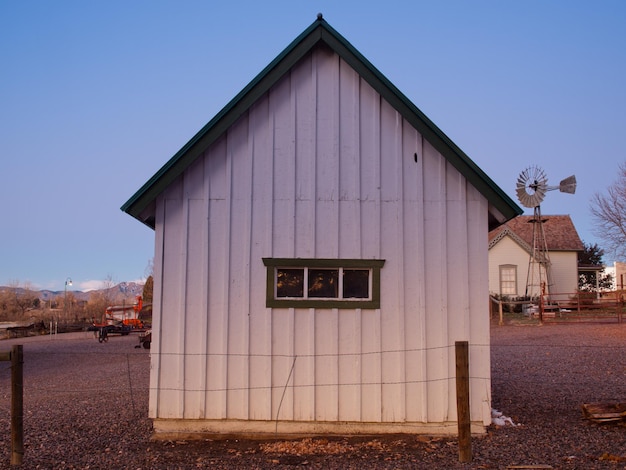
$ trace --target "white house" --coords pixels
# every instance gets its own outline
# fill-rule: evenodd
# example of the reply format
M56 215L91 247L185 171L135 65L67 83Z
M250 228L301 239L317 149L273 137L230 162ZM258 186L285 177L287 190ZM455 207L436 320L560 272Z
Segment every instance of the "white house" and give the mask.
M528 296L534 297L540 294L540 284L532 279L550 279L548 293L557 300L568 298L578 291L578 253L585 249L569 215L544 215L542 221L550 264L550 277L544 274L540 277L537 271L543 265L531 262L531 254L533 250L533 216L520 216L489 232L489 289L491 293L509 297Z
M490 421L490 381L487 232L522 212L520 208L474 163L339 33L319 17L197 134L123 206L123 210L155 230L153 327L149 411L156 437L226 433L248 434L383 433L407 432L456 433L455 341L470 342L471 416L474 432L481 432Z

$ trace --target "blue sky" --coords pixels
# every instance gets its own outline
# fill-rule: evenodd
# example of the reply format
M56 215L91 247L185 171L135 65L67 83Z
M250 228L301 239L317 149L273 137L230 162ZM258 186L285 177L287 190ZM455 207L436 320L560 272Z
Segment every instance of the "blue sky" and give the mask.
M546 171L551 185L574 173L579 181L575 196L550 192L542 205L542 214L570 214L583 241L602 244L594 234L589 205L591 196L615 180L617 168L625 159L626 108L626 1L499 1L495 0L389 1L372 7L361 1L259 1L126 0L62 1L2 0L0 8L0 285L15 283L60 290L69 276L76 291L100 287L107 277L119 282L142 279L154 252L154 233L118 208L234 96L322 12L329 24L338 30L482 168L514 201L516 176L528 166L539 165Z

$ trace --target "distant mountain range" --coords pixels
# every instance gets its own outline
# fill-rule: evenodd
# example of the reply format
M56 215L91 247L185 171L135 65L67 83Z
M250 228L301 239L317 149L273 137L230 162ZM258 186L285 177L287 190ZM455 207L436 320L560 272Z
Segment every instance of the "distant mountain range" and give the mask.
M91 295L95 293L101 293L112 299L134 299L138 295L142 295L143 291L143 284L132 282L122 282L107 289L91 290L86 292L68 289L67 292L72 294L77 301L88 301ZM37 297L43 301L48 301L60 296L65 295L65 290L57 291L28 289ZM0 286L0 291L9 289L14 290L14 287ZM17 287L18 293L28 290L21 287Z

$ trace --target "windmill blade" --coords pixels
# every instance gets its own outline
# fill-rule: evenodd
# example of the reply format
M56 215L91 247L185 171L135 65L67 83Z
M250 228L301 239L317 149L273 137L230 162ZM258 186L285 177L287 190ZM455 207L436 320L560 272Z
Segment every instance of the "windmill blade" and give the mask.
M570 176L562 180L558 186L548 186L548 180L544 171L540 168L536 166L531 166L522 171L519 175L517 180L516 189L517 196L522 205L529 208L534 208L539 207L545 196L547 191L558 190L565 193L574 194L576 189L576 179L575 175Z
M547 185L547 178L544 171L538 167L534 166L528 168L521 172L517 180L516 191L518 199L525 207L532 208L539 206L543 200L546 192L549 188Z

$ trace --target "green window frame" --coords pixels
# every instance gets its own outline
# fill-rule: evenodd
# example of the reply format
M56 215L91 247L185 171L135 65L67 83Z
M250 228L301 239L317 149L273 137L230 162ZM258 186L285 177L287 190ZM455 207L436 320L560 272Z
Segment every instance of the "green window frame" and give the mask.
M355 309L380 309L380 271L386 260L352 259L279 258L262 258L267 271L266 284L266 308L332 308Z

